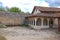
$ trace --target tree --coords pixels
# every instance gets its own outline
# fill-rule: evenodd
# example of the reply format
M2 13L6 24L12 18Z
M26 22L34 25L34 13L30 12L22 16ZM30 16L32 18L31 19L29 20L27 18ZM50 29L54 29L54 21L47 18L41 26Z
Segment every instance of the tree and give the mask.
M27 12L25 12L29 14L31 13Z
M0 2L0 11L5 11L4 7L2 2Z
M8 10L11 12L18 12L18 13L22 11L20 9L16 7L13 7Z
M5 9L4 8L0 8L0 11L5 11Z

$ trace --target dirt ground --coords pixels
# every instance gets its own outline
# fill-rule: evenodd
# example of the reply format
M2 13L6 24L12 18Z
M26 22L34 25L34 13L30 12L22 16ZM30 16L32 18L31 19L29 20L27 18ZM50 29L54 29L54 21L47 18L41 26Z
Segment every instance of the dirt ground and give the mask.
M6 37L7 39L8 40L60 40L60 34L59 34L56 32L52 30L35 30L27 28L21 27L9 27L7 28L0 28L0 35L2 35Z

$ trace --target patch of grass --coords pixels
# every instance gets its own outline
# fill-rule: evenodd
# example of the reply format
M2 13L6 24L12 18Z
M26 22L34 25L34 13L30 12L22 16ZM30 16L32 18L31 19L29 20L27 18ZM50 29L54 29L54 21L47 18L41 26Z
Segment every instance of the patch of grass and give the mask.
M2 24L0 24L0 28L5 28L8 27Z
M6 38L2 36L0 36L0 40L6 40Z
M28 27L30 26L26 24L22 24L20 26L24 27Z

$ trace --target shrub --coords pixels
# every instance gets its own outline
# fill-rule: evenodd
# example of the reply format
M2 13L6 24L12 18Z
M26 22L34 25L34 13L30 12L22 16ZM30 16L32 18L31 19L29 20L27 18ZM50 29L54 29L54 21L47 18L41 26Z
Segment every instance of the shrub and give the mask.
M28 27L30 26L26 24L22 24L19 26Z
M6 26L2 24L0 24L0 28L6 28Z

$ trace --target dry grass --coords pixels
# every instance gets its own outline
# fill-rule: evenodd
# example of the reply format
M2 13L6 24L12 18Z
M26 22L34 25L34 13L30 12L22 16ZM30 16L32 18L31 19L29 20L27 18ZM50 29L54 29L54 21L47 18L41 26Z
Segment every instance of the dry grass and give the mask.
M5 37L0 35L0 40L6 40L6 38Z

